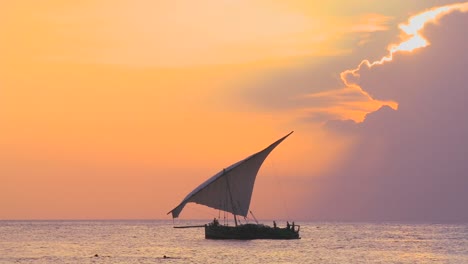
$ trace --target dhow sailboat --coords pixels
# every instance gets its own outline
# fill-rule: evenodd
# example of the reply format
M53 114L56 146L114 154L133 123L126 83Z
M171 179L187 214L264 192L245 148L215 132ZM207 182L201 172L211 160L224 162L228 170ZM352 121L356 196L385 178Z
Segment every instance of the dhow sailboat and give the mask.
M230 226L226 224L220 224L216 217L212 222L202 226L205 230L205 239L300 239L299 232L301 226L288 223L286 227L277 227L275 221L273 227L257 223L254 224L250 223L240 224L237 218L239 216L247 217L249 210L254 185L257 174L262 164L269 154L274 149L284 140L294 132L290 133L276 141L266 148L222 170L204 182L187 195L182 202L169 212L173 218L177 218L187 203L196 203L233 214L235 222L235 226Z

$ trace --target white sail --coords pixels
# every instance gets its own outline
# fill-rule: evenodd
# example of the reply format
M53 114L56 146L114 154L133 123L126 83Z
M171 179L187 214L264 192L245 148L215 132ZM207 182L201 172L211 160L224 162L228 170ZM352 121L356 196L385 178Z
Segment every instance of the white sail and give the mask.
M293 132L288 134L261 151L224 169L203 183L186 196L180 204L168 213L172 213L173 218L177 218L184 207L187 203L192 202L208 206L215 209L219 209L236 215L247 216L249 209L254 183L258 172L263 162L272 150Z

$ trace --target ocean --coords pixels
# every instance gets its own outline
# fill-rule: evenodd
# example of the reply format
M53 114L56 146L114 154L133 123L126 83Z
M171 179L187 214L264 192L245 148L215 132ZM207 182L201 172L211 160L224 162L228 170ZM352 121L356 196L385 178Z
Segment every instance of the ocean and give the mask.
M347 223L311 222L295 223L301 225L301 240L253 240L249 241L205 240L203 228L174 229L172 221L152 220L97 220L95 221L0 221L0 263L204 263L334 263L468 263L468 224L414 224L392 223ZM207 221L178 221L178 224L186 225L203 224ZM271 226L273 221L261 221ZM277 221L279 226L284 226L285 222Z

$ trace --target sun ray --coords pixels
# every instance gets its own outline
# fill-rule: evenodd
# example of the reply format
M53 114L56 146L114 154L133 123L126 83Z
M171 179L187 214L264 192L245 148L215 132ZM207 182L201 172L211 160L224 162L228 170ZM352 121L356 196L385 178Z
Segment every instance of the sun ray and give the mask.
M356 68L343 71L340 75L341 79L347 88L348 87L357 88L361 90L363 94L370 97L370 95L366 92L357 84L347 79L350 77L356 79L360 77L359 72L362 66L366 66L370 68L376 65L380 65L393 60L393 55L398 52L411 52L417 49L426 47L430 44L426 38L421 34L421 30L429 23L435 23L444 16L454 11L467 12L468 10L468 2L466 2L437 7L436 7L413 16L408 19L408 23L399 25L400 30L401 29L404 36L404 40L397 44L391 44L388 48L388 54L379 60L372 62L366 59L362 61Z

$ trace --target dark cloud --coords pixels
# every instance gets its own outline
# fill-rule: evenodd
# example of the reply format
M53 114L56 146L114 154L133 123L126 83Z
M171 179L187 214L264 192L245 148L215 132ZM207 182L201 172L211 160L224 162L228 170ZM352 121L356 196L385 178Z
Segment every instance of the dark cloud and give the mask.
M357 140L347 154L347 158L326 175L316 178L310 182L315 191L309 198L311 202L302 209L311 213L308 217L322 219L360 220L431 221L468 221L467 203L468 199L468 111L465 106L468 102L468 55L466 50L468 23L468 15L456 12L443 18L437 25L428 25L424 33L432 45L409 54L397 54L391 63L361 71L360 85L374 97L384 100L396 100L399 104L398 112L386 106L368 115L363 123L357 124L351 121L337 121L329 122L327 127L342 134L353 135Z

